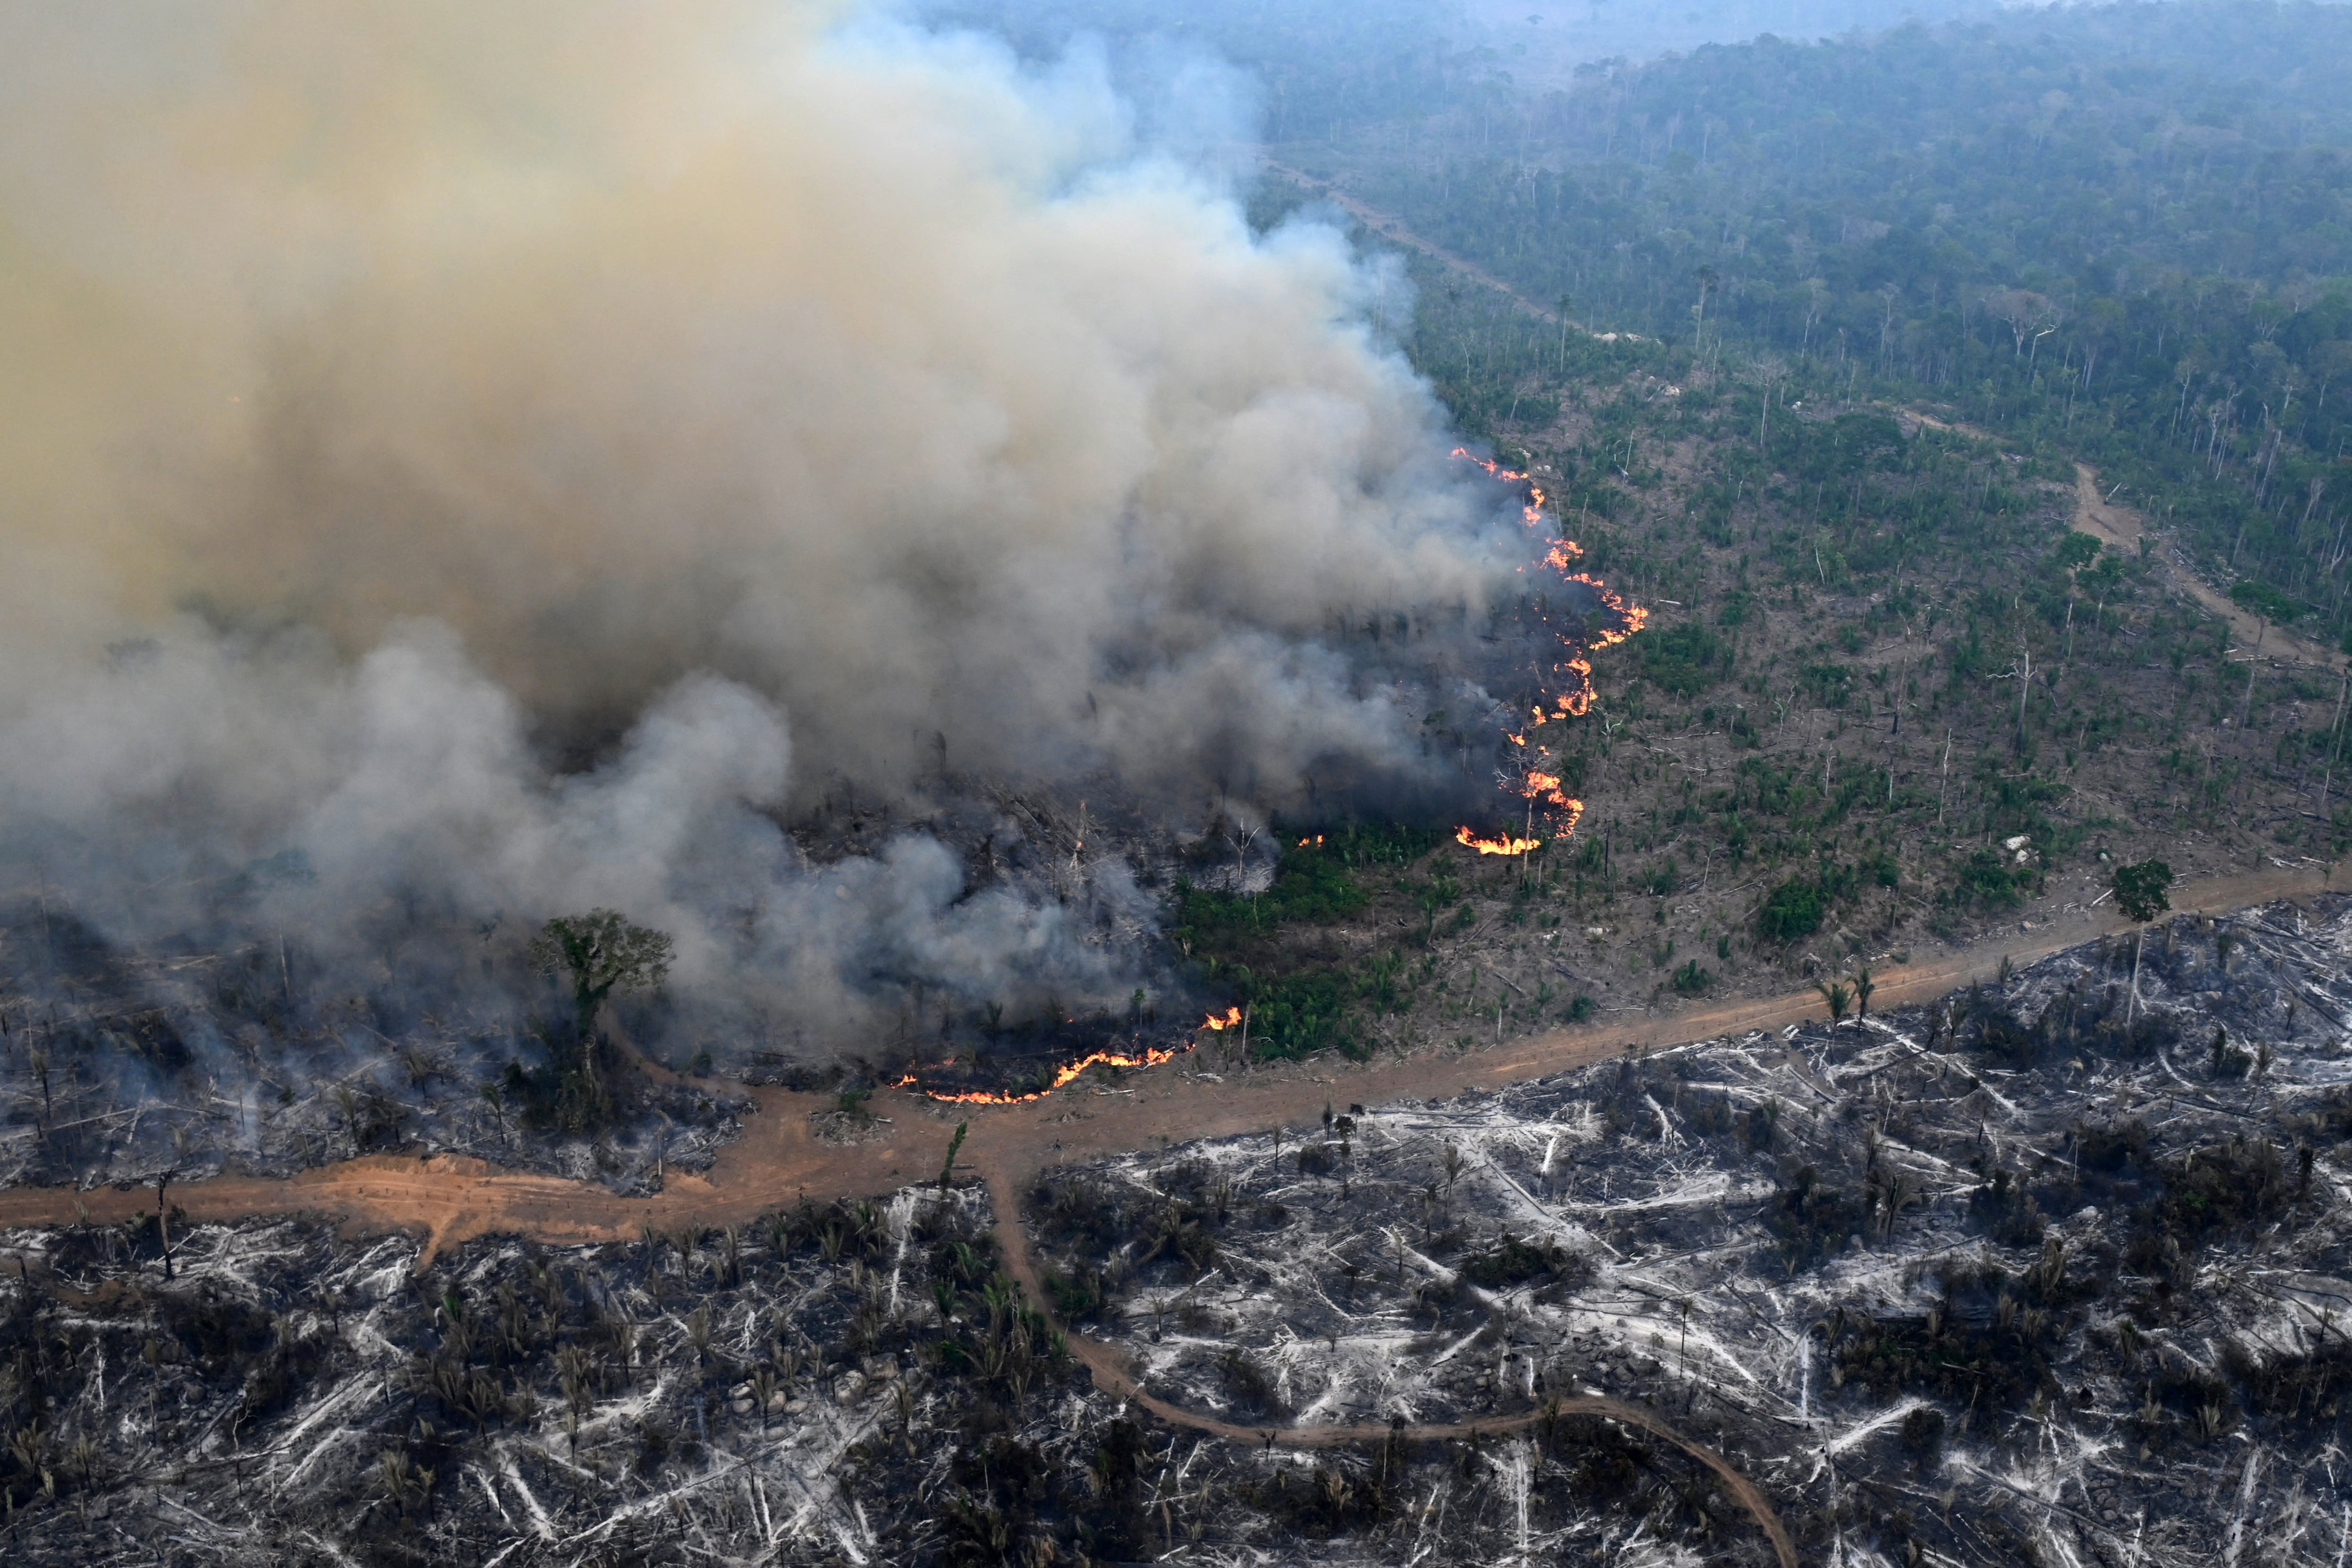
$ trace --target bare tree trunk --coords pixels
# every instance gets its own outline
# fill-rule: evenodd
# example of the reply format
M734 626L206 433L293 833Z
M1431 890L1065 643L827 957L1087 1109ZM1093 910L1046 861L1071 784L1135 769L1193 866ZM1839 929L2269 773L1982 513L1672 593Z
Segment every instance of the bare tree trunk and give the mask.
M2338 735L2341 728L2347 695L2352 693L2352 670L2347 670L2339 689L2339 703L2329 731L2328 759L2323 775L2323 785L2318 796L2317 810L2324 838L2333 841L2326 806Z
M2258 637L2256 657L2250 657L2248 682L2242 699L2242 710L2239 723L2240 735L2242 745L2250 715L2252 693L2254 686L2257 668L2255 659L2259 653L2260 638Z
M167 1171L158 1180L158 1234L161 1246L163 1268L167 1282L173 1278L171 1247L168 1233L166 1195L173 1173Z
M2021 641L2022 672L2020 677L2020 699L2016 728L2018 747L2021 752L2025 740L2025 718L2027 699L2030 693L2032 672L2030 647L2026 647Z
M1944 821L1946 800L1946 794L1948 779L1948 761L1952 740L1951 731L1948 727L1948 735L1939 773L1939 787L1937 824L1939 828Z
M593 1092L598 1086L598 1075L595 1056L595 1022L598 1005L594 1001L582 1000L577 1003L576 1024L577 1040L581 1067L585 1083Z
M2137 983L2144 950L2146 928L2144 924L2139 929L2127 1004L2126 1026L2130 1026L2136 1016Z

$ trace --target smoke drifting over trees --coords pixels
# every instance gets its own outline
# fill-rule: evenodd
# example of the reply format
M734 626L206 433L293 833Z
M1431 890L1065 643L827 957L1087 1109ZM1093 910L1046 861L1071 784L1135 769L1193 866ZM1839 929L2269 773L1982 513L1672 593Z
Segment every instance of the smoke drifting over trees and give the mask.
M246 5L172 13L102 5L0 16L0 480L16 568L0 586L0 821L12 881L125 941L215 928L297 931L320 963L371 964L418 924L522 931L550 910L607 905L677 935L678 1004L846 1030L917 980L950 1003L1123 997L1133 973L1095 926L1149 908L1115 862L1070 903L970 882L953 852L920 833L816 868L778 826L841 788L953 816L951 779L1108 786L1168 814L1456 788L1460 766L1420 742L1428 688L1523 543L1444 463L1440 411L1376 326L1408 309L1398 273L1360 264L1338 230L1308 222L1255 236L1217 171L1156 147L1088 56L1032 68L992 44L803 8ZM485 986L463 952L438 958L444 983Z

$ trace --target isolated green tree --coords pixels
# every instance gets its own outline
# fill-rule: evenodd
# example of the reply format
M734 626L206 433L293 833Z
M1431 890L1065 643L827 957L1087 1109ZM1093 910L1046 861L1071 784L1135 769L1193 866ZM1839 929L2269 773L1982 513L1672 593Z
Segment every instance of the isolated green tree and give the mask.
M2169 910L2168 893L2174 877L2168 864L2160 860L2154 859L2116 868L2110 881L2119 907L2130 921L2141 925Z
M593 910L585 914L556 917L548 921L529 949L530 961L542 973L568 978L572 984L579 1068L590 1091L601 1098L595 1065L595 1016L611 995L656 988L666 980L675 944L665 932L631 924L614 910Z
M2264 583L2250 579L2235 583L2230 592L2230 598L2242 607L2270 624L2283 624L2295 618L2302 608L2294 600Z
M2127 1026L2136 1015L2137 980L2144 951L2146 924L2170 909L2167 895L2174 876L2167 863L2154 858L2135 864L2116 866L2110 883L2119 909L2139 928L2126 1016Z
M943 1161L940 1180L940 1188L942 1195L950 1190L954 1163L967 1134L968 1123L960 1121L955 1129Z
M1829 1010L1831 1021L1833 1026L1842 1022L1853 999L1853 993L1844 982L1817 982L1816 988L1822 995Z
M1794 879L1771 890L1759 909L1757 917L1759 932L1769 940L1784 942L1795 941L1819 929L1823 917L1823 903L1818 885L1808 879Z

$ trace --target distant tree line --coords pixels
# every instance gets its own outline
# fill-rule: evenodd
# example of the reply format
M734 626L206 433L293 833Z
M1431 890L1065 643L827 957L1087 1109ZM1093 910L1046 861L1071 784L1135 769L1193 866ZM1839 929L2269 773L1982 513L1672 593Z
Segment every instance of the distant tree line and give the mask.
M2279 614L2334 640L2352 626L2352 100L2329 63L2352 58L2352 8L2230 2L2023 11L1990 21L1799 45L1773 38L1591 72L1575 90L1520 96L1516 137L1498 146L1467 95L1402 158L1361 138L1322 153L1364 198L1590 328L1638 331L1724 373L1762 424L1790 361L1844 395L1930 399L2011 439L2079 455L2179 531L2219 577L2255 583ZM1635 363L1643 350L1580 341L1530 318L1420 334L1415 353L1449 397L1487 382L1465 400L1474 425L1528 394L1494 388L1496 376L1586 367L1597 353ZM1423 316L1461 317L1466 306L1456 280L1423 299Z

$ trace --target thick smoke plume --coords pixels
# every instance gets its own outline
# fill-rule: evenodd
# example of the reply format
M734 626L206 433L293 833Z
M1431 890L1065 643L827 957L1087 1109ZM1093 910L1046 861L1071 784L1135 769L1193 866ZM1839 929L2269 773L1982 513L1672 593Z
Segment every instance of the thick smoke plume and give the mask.
M1097 789L1175 817L1444 787L1459 760L1424 756L1423 677L1372 660L1363 629L1464 625L1523 548L1445 468L1437 411L1376 323L1407 307L1399 282L1312 223L1253 235L1225 174L1151 141L1086 55L1039 71L987 43L806 6L301 4L0 8L0 501L15 570L0 577L0 820L15 886L131 942L215 927L295 933L319 963L354 964L600 903L675 933L679 998L811 1043L856 1030L921 986L943 1006L1120 996L1134 973L1100 932L1150 912L1116 865L1063 900L986 884L929 835L813 865L781 827L837 790L970 813L969 780ZM445 982L483 984L452 943Z

